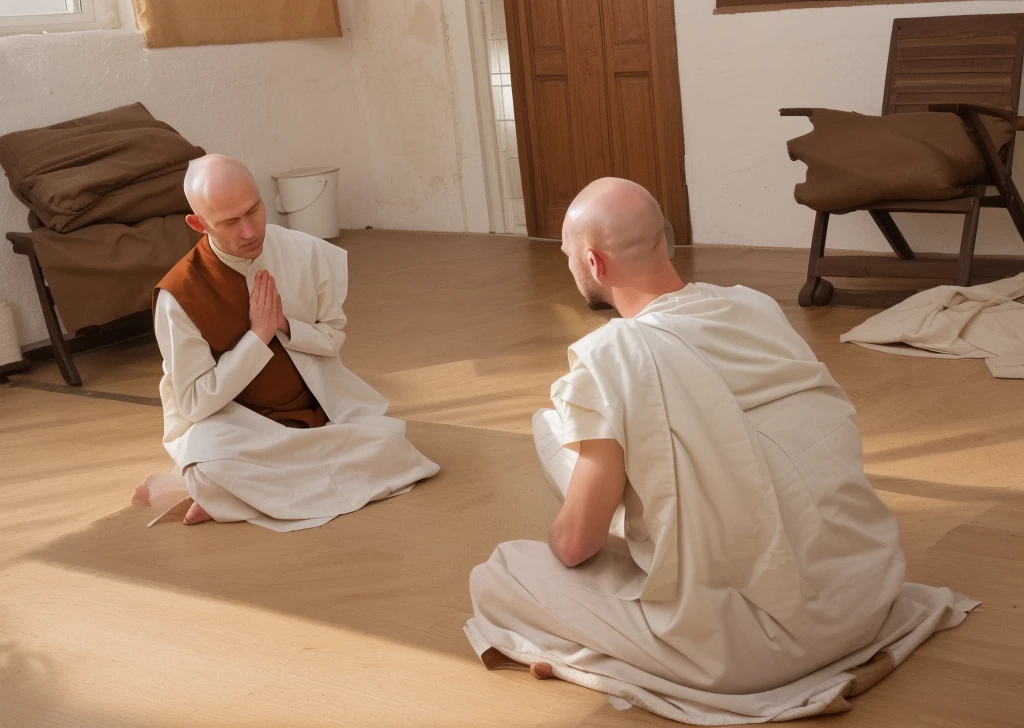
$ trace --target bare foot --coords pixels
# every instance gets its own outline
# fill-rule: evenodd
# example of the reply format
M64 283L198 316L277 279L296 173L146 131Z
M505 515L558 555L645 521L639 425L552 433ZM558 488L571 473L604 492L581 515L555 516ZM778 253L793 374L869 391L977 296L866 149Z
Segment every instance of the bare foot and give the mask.
M148 480L136 488L132 500L132 506L140 506L147 507L152 503L150 498L151 494Z
M540 662L530 664L530 672L533 677L540 680L549 679L554 677L553 669L550 664L541 662Z
M205 521L212 520L212 517L196 502L193 503L188 510L183 520L184 525L194 525Z

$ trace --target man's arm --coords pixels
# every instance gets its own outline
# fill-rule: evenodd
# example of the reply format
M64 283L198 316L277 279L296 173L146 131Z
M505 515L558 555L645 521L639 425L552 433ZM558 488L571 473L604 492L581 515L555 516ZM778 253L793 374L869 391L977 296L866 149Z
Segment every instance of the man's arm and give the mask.
M598 553L606 542L614 513L622 500L627 479L623 449L615 439L585 440L579 443L579 457L575 466L564 502L550 529L549 544L556 557L568 567L574 567Z
M276 300L268 294L266 280L255 285L250 301L250 316L253 326L232 349L215 361L209 346L198 329L169 292L162 290L158 294L154 319L156 337L164 362L164 368L170 375L179 413L191 422L197 422L219 411L236 397L268 363L273 355L267 344L275 333Z
M346 336L343 329L347 320L342 308L336 297L334 281L329 277L329 268L321 255L319 262L320 275L317 284L317 314L315 323L310 324L282 315L278 323L279 339L286 348L307 354L331 357L337 357Z

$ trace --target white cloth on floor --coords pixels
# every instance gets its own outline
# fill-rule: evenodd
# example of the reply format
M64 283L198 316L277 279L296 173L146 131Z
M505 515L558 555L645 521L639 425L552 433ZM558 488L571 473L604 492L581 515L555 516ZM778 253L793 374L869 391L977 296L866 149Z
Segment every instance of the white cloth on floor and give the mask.
M956 626L976 604L945 589L904 583L905 565L895 517L875 493L863 472L862 447L855 411L840 387L792 328L775 301L750 289L693 284L656 300L634 319L616 319L570 347L570 372L552 387L553 410L541 411L533 421L543 470L557 491L565 492L575 461L573 443L612 436L624 447L628 485L606 549L577 568L565 568L542 542L505 542L470 576L474 615L465 631L478 656L493 648L519 663L548 662L560 678L612 695L665 717L694 724L717 725L784 720L842 709L842 698L858 691L852 670L886 649L896 665L933 632Z
M1024 273L1013 277L971 287L939 286L919 293L872 317L841 336L839 340L884 352L909 356L959 359L968 358L984 358L993 376L1000 378L1024 378L1024 304L1015 300L1024 297Z
M325 427L301 429L285 427L232 401L271 359L271 350L250 330L235 347L215 361L207 341L167 290L159 291L154 318L156 336L164 362L160 389L164 412L164 443L193 497L215 520L245 520L280 532L315 527L376 500L407 492L416 482L436 474L440 468L421 454L405 437L405 422L385 416L389 403L342 364L340 357L346 319L342 307L347 291L347 256L345 250L303 233L267 224L263 253L253 261L232 257L211 246L220 259L245 277L250 293L257 271L268 270L274 277L292 336L277 335L330 422Z

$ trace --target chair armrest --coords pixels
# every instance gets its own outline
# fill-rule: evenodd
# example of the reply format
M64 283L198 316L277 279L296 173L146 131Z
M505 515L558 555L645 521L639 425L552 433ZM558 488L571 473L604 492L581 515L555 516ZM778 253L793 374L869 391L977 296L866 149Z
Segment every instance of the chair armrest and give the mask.
M28 233L8 232L5 237L11 242L14 252L18 254L32 256L34 255L34 248L32 240L32 235Z
M810 108L784 108L779 110L780 116L787 117L806 117L810 118L814 114L814 109Z
M1016 113L1009 110L973 104L953 103L929 104L929 111L953 113L963 117L967 116L971 112L983 115L993 116L1010 121L1015 124L1019 123L1020 119Z

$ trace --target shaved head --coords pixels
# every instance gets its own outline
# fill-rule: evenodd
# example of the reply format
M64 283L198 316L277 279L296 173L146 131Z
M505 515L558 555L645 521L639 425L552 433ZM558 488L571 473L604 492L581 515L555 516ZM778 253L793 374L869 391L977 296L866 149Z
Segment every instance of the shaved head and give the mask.
M562 228L562 248L569 259L569 266L580 290L591 307L596 309L611 307L611 288L642 290L657 286L658 282L677 276L669 260L667 233L670 228L655 198L641 185L625 179L609 177L596 180L583 189L569 206Z
M569 239L571 244L581 245L599 250L628 266L638 268L650 267L667 257L667 245L664 239L665 219L658 203L645 188L629 180L608 177L596 180L583 189L568 208L563 227L563 240Z
M190 162L185 176L184 191L194 214L186 218L189 225L198 231L206 234L223 252L240 257L255 258L261 253L265 231L265 209L257 182L251 171L241 162L225 155L210 154Z
M228 201L241 190L259 191L255 178L247 167L236 159L221 154L210 154L191 161L187 170L184 185L185 194L194 212L204 217L211 217L210 213Z

